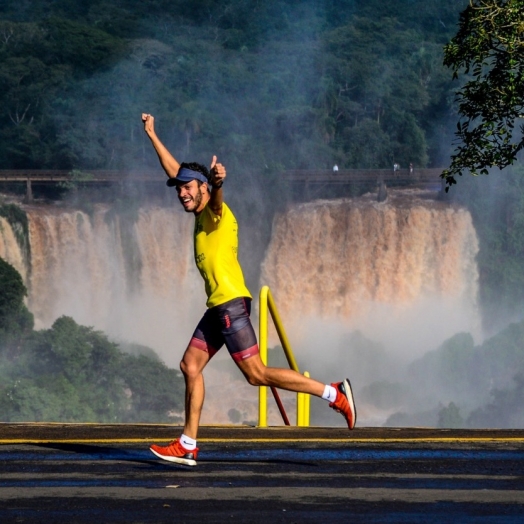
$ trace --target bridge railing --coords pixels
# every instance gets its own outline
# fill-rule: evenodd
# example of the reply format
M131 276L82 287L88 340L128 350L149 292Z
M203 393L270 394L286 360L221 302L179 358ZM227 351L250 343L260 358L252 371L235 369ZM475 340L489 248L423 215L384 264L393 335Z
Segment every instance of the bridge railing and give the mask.
M166 177L163 173L159 172L129 173L129 171L109 170L91 170L83 172L83 177L77 181L82 183L97 182L120 182L132 180L140 181L161 182L165 181ZM33 170L0 170L0 182L18 181L49 182L71 181L75 179L71 171L65 170L54 170L37 169Z
M392 169L343 169L337 171L313 169L314 170L288 170L284 172L283 176L290 181L313 182L319 182L328 181L332 183L337 182L344 183L354 181L371 181L379 179L387 181L401 180L424 181L438 181L444 168L414 168L413 170L401 168L395 171Z
M299 184L304 187L297 193L303 195L308 199L323 186L328 188L339 187L351 187L353 183L363 182L375 184L379 188L377 199L382 202L387 196L386 187L391 186L434 186L440 183L440 190L439 195L443 195L444 182L441 176L442 168L413 169L341 169L337 171L317 169L313 170L290 170L283 172L282 177L292 184ZM28 169L24 170L0 170L0 183L21 182L26 183L26 202L33 202L32 184L48 184L66 182L74 182L80 185L90 185L98 183L107 184L118 184L123 188L125 184L136 182L162 184L165 180L165 175L159 171L154 171L135 173L119 170L87 170L82 172L77 177L73 172L66 170Z
M336 195L341 196L353 194L355 190L363 189L362 184L365 184L366 191L370 191L373 187L377 187L377 201L382 202L386 200L388 195L388 188L401 187L401 188L414 187L437 190L437 199L443 199L445 184L441 176L443 168L405 169L399 169L351 169L334 171L330 170L289 170L284 172L282 176L290 185L296 198L306 200L318 198L332 198Z
M307 170L286 170L282 176L290 181L313 182L320 182L328 181L332 183L340 182L363 181L375 180L379 178L388 181L399 180L438 180L443 170L442 168L428 168L416 169L399 169L395 171L391 169L342 169L338 171L317 169ZM161 182L165 180L165 176L162 172L152 171L137 173L119 170L85 170L85 177L78 181L83 183L107 181L108 182L118 182L132 180L140 181ZM32 169L25 169L23 170L0 170L0 181L24 181L29 180L37 182L53 182L74 179L70 170Z

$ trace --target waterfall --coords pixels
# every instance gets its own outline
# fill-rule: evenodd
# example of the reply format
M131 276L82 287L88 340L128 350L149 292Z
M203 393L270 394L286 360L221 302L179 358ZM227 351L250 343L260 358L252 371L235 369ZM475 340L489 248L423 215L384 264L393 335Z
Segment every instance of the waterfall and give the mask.
M178 210L156 207L139 209L135 217L119 216L106 207L98 206L89 214L83 211L58 209L47 206L32 206L25 209L28 217L31 259L25 262L11 228L5 220L1 220L0 254L21 273L29 291L28 306L34 315L36 328L47 328L61 315L70 315L79 323L101 329L117 340L136 342L152 347L158 351L169 365L176 366L196 323L205 310L205 296L193 261L191 237L193 218Z
M422 191L391 191L387 202L378 203L373 195L358 198L311 202L294 206L275 218L271 240L262 268L261 282L269 285L292 338L305 354L317 352L320 345L324 358L329 350L324 348L337 343L337 334L358 330L371 339L379 341L402 358L413 358L435 348L445 339L462 330L478 335L480 325L477 306L478 276L476 261L478 239L468 210L424 197Z

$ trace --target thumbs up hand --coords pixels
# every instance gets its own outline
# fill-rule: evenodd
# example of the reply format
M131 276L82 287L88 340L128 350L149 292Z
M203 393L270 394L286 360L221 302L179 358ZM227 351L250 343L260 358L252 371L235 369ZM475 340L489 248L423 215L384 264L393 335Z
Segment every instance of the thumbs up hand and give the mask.
M211 180L211 186L216 189L221 187L226 177L226 172L225 168L221 163L217 163L217 158L214 154L211 164L210 168Z

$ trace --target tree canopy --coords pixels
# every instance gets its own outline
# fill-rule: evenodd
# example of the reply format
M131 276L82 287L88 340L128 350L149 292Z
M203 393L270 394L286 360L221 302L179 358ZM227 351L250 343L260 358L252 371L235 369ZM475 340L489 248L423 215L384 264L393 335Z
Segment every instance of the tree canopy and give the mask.
M3 421L39 420L97 422L175 422L183 408L183 381L179 372L169 368L157 358L144 354L131 355L122 352L117 344L110 341L105 334L88 327L79 325L71 318L66 316L58 318L50 329L31 333L20 346L16 355L0 355L0 411Z
M30 313L25 305L24 300L27 294L27 290L20 275L14 267L0 257L0 349L7 349L19 343L20 338L33 329L33 315Z
M515 161L519 152L524 148L524 126L515 131L515 125L524 118L524 0L470 0L469 5L461 14L458 32L445 48L444 64L452 69L455 78L464 78L464 84L457 92L460 120L455 134L457 147L453 154L450 167L442 173L448 187L456 183L456 176L467 170L474 174L488 174L490 168L495 167L502 169Z
M450 38L462 3L454 0L362 1L233 0L225 2L152 1L122 0L115 4L100 0L94 2L35 0L30 6L9 0L0 7L0 113L4 117L0 126L0 157L4 168L51 168L74 169L118 168L140 169L157 165L140 128L140 112L155 113L162 138L182 159L218 154L231 171L277 172L284 168L317 167L357 167L384 168L396 162L404 166L442 163L441 126L446 124L450 87L442 61L442 44Z

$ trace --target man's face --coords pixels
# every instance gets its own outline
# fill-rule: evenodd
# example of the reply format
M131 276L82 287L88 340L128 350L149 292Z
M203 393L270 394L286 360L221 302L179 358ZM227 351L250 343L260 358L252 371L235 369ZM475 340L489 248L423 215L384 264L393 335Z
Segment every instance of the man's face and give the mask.
M203 199L202 188L195 179L188 182L175 185L179 200L186 212L200 212Z

